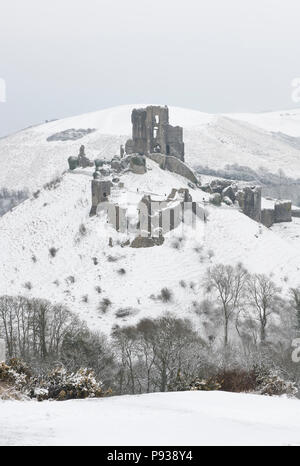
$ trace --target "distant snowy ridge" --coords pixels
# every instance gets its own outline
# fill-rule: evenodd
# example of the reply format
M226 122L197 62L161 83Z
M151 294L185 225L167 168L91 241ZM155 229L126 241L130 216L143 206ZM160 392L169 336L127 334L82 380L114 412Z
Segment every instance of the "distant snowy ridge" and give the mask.
M288 176L295 178L300 177L300 152L297 139L300 135L300 111L278 112L267 114L250 114L214 115L171 106L169 110L171 124L183 126L186 158L187 163L194 167L203 166L222 169L227 165L237 164L255 169L263 167L275 174L280 168ZM131 134L131 112L133 108L142 107L146 104L122 105L121 106L50 122L28 128L0 140L0 158L5 161L5 170L0 171L0 186L12 189L30 189L33 193L57 174L61 173L68 168L67 159L70 155L77 155L80 145L85 144L87 155L92 159L98 157L109 159L119 152L119 148ZM79 140L53 141L47 143L47 138L52 138L55 134L70 130L87 130L92 127L97 130L86 135Z

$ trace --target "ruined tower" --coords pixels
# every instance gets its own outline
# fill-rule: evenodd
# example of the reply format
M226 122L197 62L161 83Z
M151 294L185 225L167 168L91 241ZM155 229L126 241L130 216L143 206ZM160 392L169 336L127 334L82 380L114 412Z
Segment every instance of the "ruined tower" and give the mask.
M132 139L128 140L126 143L125 149L127 154L137 153L145 155L157 152L176 157L183 161L184 161L184 157L183 128L178 126L174 127L169 124L169 111L167 106L163 107L157 106L150 106L140 109L133 109L131 118L133 127L132 134Z

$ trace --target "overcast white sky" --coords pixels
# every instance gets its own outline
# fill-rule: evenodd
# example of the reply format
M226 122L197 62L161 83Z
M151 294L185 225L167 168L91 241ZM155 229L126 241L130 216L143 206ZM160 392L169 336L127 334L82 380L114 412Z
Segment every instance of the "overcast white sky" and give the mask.
M189 107L208 112L258 111L290 108L296 106L291 99L291 79L300 76L300 0L66 0L0 0L0 78L5 79L7 87L7 103L0 103L0 136L31 124L127 103L150 102Z

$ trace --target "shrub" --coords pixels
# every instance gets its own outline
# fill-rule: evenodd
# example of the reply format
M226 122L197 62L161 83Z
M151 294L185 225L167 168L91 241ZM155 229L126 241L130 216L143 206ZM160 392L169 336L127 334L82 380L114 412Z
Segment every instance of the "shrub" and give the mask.
M125 275L126 274L126 270L123 268L121 268L116 272L120 275Z
M118 258L114 256L110 255L108 255L107 260L109 262L117 262L118 260Z
M34 263L38 262L37 261L37 259L35 255L33 254L31 258Z
M51 180L45 184L44 184L43 188L46 190L52 190L57 188L60 184L63 178L62 176L56 176Z
M54 247L50 247L52 248L49 248L49 253L52 258L54 258L56 255L58 251L58 249Z
M98 261L97 257L93 257L92 260L95 266L98 265Z
M257 387L257 378L255 370L248 371L240 369L233 369L231 370L227 370L217 374L215 379L221 386L222 391L231 392L254 392Z
M95 289L98 294L101 294L102 292L102 290L100 286L96 286Z
M74 373L69 373L64 367L59 367L49 372L46 377L39 381L33 389L32 392L32 397L35 397L41 401L45 399L54 399L60 401L70 399L81 399L91 397L98 397L103 396L102 387L102 383L97 381L93 371L86 369L80 369Z
M158 295L158 299L161 299L164 303L171 302L173 298L173 292L171 290L166 287L164 287L161 291L160 295Z
M8 364L0 363L0 381L8 383L13 385L18 390L24 391L24 389L27 385L32 375L31 371L25 363L19 359L13 357Z
M115 314L115 316L118 318L124 318L129 316L132 315L136 314L138 311L136 309L129 307L125 308L119 308Z
M86 226L82 223L79 228L79 235L82 237L86 235L87 234L87 230Z
M190 382L189 386L189 390L194 391L214 391L221 390L221 384L212 377L211 378L205 379L201 379L197 378Z
M74 276L70 276L66 278L66 282L69 284L74 284L75 282L75 278Z
M184 280L180 280L179 284L182 288L186 288L186 286L187 286L185 281Z
M31 282L29 281L25 283L24 284L24 288L28 289L29 290L33 289L31 288L33 287Z
M290 397L294 397L298 392L298 390L295 383L291 381L286 381L280 376L278 372L274 371L270 371L269 373L257 376L258 392L263 395L273 396L286 395Z
M108 298L103 298L103 299L100 303L98 308L102 313L106 313L109 308L110 307L112 303L111 302Z
M82 298L82 302L87 303L88 303L89 299L88 300L88 295L86 294L87 295L83 295Z

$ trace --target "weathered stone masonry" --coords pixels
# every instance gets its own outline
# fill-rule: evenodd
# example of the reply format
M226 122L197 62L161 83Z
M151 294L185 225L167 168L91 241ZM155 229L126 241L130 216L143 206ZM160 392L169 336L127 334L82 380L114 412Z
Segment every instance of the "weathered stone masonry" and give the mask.
M132 139L127 140L125 147L126 154L131 154L135 153L143 155L147 155L153 153L159 153L176 157L183 161L184 161L184 157L183 128L178 126L174 127L169 124L169 111L167 106L163 107L157 106L149 106L142 109L134 109L131 116L133 128L132 135Z

